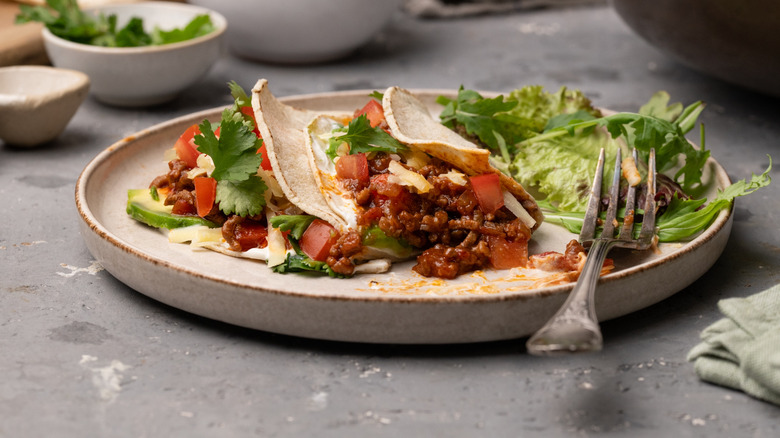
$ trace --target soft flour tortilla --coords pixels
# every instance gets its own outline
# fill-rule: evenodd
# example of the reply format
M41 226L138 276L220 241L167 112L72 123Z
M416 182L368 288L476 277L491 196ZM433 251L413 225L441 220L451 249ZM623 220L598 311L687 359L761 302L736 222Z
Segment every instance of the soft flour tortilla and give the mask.
M309 214L323 219L342 231L347 228L346 222L332 211L318 185L310 163L311 152L307 150L307 127L310 121L321 113L308 110L295 108L278 101L270 91L266 79L259 79L252 91L252 104L259 131L263 139L274 174L287 198L294 204Z
M504 187L519 200L524 208L536 222L533 229L538 228L544 217L534 198L514 179L506 175L489 163L490 152L477 146L443 125L431 115L427 107L409 91L398 87L391 87L386 90L382 101L386 120L394 136L403 143L417 148L433 156L450 163L470 175L493 173L498 174Z

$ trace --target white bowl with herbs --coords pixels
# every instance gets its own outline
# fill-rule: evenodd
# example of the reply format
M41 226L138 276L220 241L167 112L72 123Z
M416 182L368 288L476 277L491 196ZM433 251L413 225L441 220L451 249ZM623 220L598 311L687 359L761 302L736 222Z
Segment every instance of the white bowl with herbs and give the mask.
M83 71L91 79L91 93L98 100L107 104L125 107L136 107L160 104L171 100L184 90L201 80L220 56L222 49L221 40L228 23L221 14L203 7L171 2L152 2L106 5L80 11L75 0L47 0L47 7L23 7L16 22L39 21L44 22L43 37L46 50L53 66Z

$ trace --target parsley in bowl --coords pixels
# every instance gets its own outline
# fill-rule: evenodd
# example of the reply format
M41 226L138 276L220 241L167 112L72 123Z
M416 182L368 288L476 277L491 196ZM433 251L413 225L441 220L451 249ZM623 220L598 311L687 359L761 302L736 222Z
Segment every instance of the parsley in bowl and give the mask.
M131 17L122 27L118 26L117 14L108 14L98 11L97 15L80 10L77 0L46 0L47 7L41 6L20 5L20 12L16 17L16 23L42 22L52 34L64 39L78 43L107 47L132 47L169 44L184 41L208 34L215 29L208 13L200 14L196 16L183 27L164 30L155 25L150 34L145 28L143 18L136 16Z
M203 78L221 54L222 40L228 21L220 14L207 8L181 3L160 1L99 6L81 11L75 6L75 0L46 0L51 8L24 8L22 14L46 20L42 31L44 43L49 58L54 66L82 71L90 77L92 95L101 102L116 106L136 107L160 104L170 100Z

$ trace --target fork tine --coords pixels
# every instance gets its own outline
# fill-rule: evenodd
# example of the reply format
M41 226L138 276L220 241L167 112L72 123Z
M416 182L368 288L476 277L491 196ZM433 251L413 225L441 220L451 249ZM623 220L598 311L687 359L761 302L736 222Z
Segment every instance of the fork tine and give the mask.
M648 159L647 192L644 208L643 220L639 238L640 242L646 245L651 243L655 232L655 214L656 204L655 200L656 192L656 162L655 151L653 147L650 151Z
M583 224L579 238L579 241L584 244L594 240L597 220L599 213L599 209L601 201L601 191L603 176L603 172L605 157L605 149L601 148L593 182L591 186L591 192Z
M601 237L612 238L614 235L618 206L619 206L619 190L621 175L621 168L622 156L621 149L617 147L612 183L609 189L609 202L605 220L603 226Z
M637 186L629 184L626 199L626 205L623 224L618 239L627 241L633 239L633 233L635 214L636 210L635 206L636 200L636 192ZM634 148L632 156L635 163L637 162L638 156L636 148Z

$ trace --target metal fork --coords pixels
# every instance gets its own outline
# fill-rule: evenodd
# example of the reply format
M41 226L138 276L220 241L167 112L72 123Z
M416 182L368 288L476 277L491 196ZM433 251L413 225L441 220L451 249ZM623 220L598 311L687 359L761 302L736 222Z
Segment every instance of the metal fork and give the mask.
M656 188L655 177L656 169L654 148L650 152L648 160L647 188L642 225L639 236L636 240L633 234L636 196L636 185L629 187L626 198L626 212L618 238L614 237L617 220L622 157L619 147L617 152L612 183L609 189L609 202L601 236L595 239L595 234L600 204L605 152L602 147L600 154L584 222L579 238L582 245L590 248L586 262L576 284L565 303L551 319L527 341L527 352L536 355L548 355L596 351L602 350L603 339L595 312L595 291L602 267L608 253L614 246L642 250L648 249L653 243L655 232L655 198ZM637 162L637 150L633 151L633 158Z

